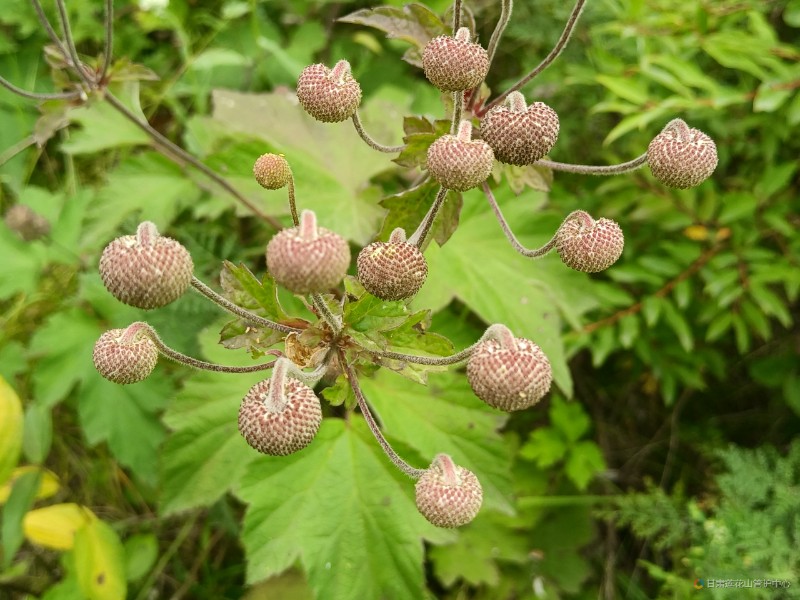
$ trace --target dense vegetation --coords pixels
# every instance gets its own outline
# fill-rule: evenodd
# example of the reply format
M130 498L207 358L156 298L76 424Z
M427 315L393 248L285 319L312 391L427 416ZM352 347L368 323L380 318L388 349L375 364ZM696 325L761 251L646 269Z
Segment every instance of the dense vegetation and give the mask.
M363 118L374 138L397 145L414 132L431 142L446 109L414 61L416 50L442 25L436 16L389 2L405 35L392 39L354 14L368 2L117 1L110 90L134 114L213 169L269 219L262 218L131 123L100 94L83 101L30 101L0 88L0 257L0 485L2 520L0 591L23 598L381 598L684 598L703 580L712 598L800 598L800 364L800 235L800 139L800 71L799 0L595 0L589 3L564 54L523 91L557 109L562 131L550 159L583 164L614 164L639 156L668 120L679 116L715 139L721 160L712 179L680 192L658 184L647 169L609 178L506 168L495 170L495 194L521 242L531 247L546 242L566 214L578 208L619 221L625 233L625 254L610 270L591 276L566 269L555 257L527 261L509 247L479 189L451 198L426 254L431 276L401 321L410 329L421 321L459 350L476 341L489 323L501 323L540 342L553 364L555 390L535 408L508 416L479 403L459 370L428 373L427 388L418 373L379 373L361 383L390 440L416 465L445 450L480 475L485 505L474 522L458 531L435 530L415 512L412 486L388 464L341 385L327 387L324 427L312 446L289 458L260 457L236 433L236 414L242 394L263 376L195 372L162 360L153 377L132 386L115 386L95 373L90 351L102 331L146 319L173 348L227 364L250 364L260 348L197 294L148 313L119 304L103 287L96 268L103 246L147 219L190 249L198 278L219 283L239 302L263 309L264 247L274 233L273 219L290 223L285 191L265 192L251 180L253 160L265 152L284 153L293 166L298 201L358 248L402 225L414 228L436 193L435 186L415 186L422 174L413 154L394 162L363 144L349 124L315 124L295 103L291 92L304 65L348 58L364 92ZM0 18L0 74L23 89L50 92L67 76L28 0L6 0ZM572 7L556 0L518 2L487 84L501 92L532 68L555 44ZM74 0L68 6L77 49L91 64L103 64L102 3ZM465 2L481 40L488 40L499 15L499 2ZM739 590L707 586L708 580L789 580L790 588ZM397 315L364 310L364 329L398 329ZM295 314L309 314L299 300L281 291L280 301ZM444 20L450 3L438 0L425 3ZM389 488L394 501L375 518Z

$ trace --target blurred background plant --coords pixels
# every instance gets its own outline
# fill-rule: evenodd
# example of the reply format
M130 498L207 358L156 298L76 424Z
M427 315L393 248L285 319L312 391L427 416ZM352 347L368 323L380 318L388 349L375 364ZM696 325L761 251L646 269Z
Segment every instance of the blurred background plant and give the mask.
M395 480L371 442L359 443L362 461L350 468L346 453L278 461L253 455L235 431L235 411L253 378L194 373L163 363L152 378L133 386L114 386L94 372L89 351L102 331L144 318L141 311L120 305L102 287L95 267L105 243L147 218L190 248L200 278L217 278L221 260L242 261L255 273L263 273L263 249L274 229L213 182L158 145L105 101L37 103L0 90L0 256L1 346L0 499L3 503L1 590L24 597L340 598L344 588L370 592L398 579L393 597L488 598L682 598L691 594L696 578L791 579L785 598L799 597L800 456L794 438L800 424L800 336L797 325L800 260L798 177L800 106L800 1L597 0L589 3L565 54L524 92L559 111L562 131L551 159L588 164L616 163L638 156L665 123L676 115L715 138L721 162L712 180L693 190L672 191L656 184L647 170L607 180L561 173L519 183L519 196L500 185L495 193L523 243L538 246L574 208L618 220L626 234L625 255L610 271L590 277L565 270L554 257L528 262L509 249L479 192L464 193L459 228L447 243L427 250L432 275L412 307L434 309L431 328L462 348L477 339L487 323L502 322L547 344L559 391L537 409L507 417L478 407L461 375L432 375L428 389L389 375L362 382L391 439L419 463L444 446L457 449L487 483L487 505L473 524L457 532L437 532L411 522L369 523L370 482ZM286 153L296 173L299 202L359 247L393 228L382 219L414 218L431 191L407 192L418 175L365 147L346 124L321 130L311 124L288 94L305 64L348 58L365 93L364 120L383 143L400 143L405 114L444 118L440 97L416 67L401 60L411 40L430 34L420 14L389 1L409 39L387 39L375 28L336 20L370 5L365 2L187 2L118 2L110 90L157 130L225 177L243 197L285 224L289 209L281 192L264 192L249 177L254 157L269 151ZM28 0L9 0L0 16L0 74L21 88L46 92L65 77ZM499 93L532 67L554 44L572 7L553 0L518 3L487 83ZM189 296L146 317L170 345L190 354L245 364L250 360L216 345L223 319L198 297ZM78 50L90 59L103 53L102 5L88 0L73 0L68 7ZM499 15L498 2L467 2L485 44ZM287 475L324 464L336 477L286 493ZM713 598L738 598L736 590L708 589ZM442 16L450 4L440 0L427 5ZM265 531L280 531L267 547Z

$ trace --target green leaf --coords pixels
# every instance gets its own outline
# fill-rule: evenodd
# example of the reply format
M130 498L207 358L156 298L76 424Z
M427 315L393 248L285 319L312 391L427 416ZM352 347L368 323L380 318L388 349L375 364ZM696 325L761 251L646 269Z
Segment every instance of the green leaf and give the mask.
M252 463L237 494L249 506L245 515L242 536L247 558L247 581L252 583L282 572L299 560L317 598L424 598L425 594L422 538L444 541L452 535L432 527L417 511L413 499L413 483L395 469L381 452L361 419L352 418L347 422L337 419L325 418L314 441L301 451L286 457L261 457Z
M565 473L569 478L581 491L585 490L592 478L598 473L605 469L606 465L601 452L597 445L591 441L586 440L580 442L571 448L566 461L565 468Z
M384 427L386 435L417 451L427 467L437 453L449 453L456 463L474 472L483 486L485 507L509 513L513 510L510 503L510 454L508 448L497 431L507 419L506 415L489 407L474 396L465 376L451 372L429 373L429 386L419 385L384 370L378 372L374 378L361 377L361 386L379 421Z
M115 458L125 465L131 467L138 476L153 485L157 482L157 473L161 444L165 436L165 431L158 418L158 412L172 394L171 386L165 378L154 374L141 383L123 386L115 384L102 378L98 373L82 385L78 401L78 410L81 424L89 444L95 445L102 441L106 441Z
M3 556L3 570L7 569L11 564L17 551L22 543L24 537L23 526L23 518L33 504L41 479L41 471L37 470L27 472L18 477L13 483L10 496L2 508L2 532L0 532L0 538L2 542Z
M370 241L384 212L377 204L378 190L369 186L369 179L388 168L386 158L366 145L349 122L327 124L318 122L298 108L293 93L247 94L219 89L212 92L214 123L223 127L226 135L241 134L260 139L268 144L271 150L285 154L294 172L298 209L314 209L321 225L363 245ZM260 205L263 190L251 199ZM253 156L247 164L249 168L258 156ZM254 190L251 175L248 189ZM241 188L240 182L234 179L233 183Z
M88 524L78 530L75 535L73 551L77 575L81 590L89 600L125 600L127 587L125 573L124 550L118 536L111 526L94 517Z
M23 444L24 453L28 461L34 464L42 464L47 457L51 446L53 432L51 410L33 402L27 405L25 413ZM0 474L0 483L4 480Z
M581 404L576 401L567 402L555 396L551 405L549 416L552 424L556 429L562 433L567 441L572 444L582 437L588 431L591 422Z
M690 327L686 319L681 312L677 309L673 303L665 299L663 303L663 313L666 322L676 335L684 350L689 353L693 348L694 344L693 334Z
M638 106L644 105L649 99L649 93L647 87L642 80L628 77L615 77L607 75L597 75L595 79L599 83L621 98L630 102Z
M550 360L556 382L567 395L571 395L572 383L565 359L561 331L561 315L565 316L570 322L579 323L581 311L592 305L589 283L584 276L565 267L557 258L547 257L534 261L518 255L507 242L480 192L468 192L459 228L444 247L429 246L426 253L429 269L428 280L413 301L411 306L438 311L456 298L462 301L485 322L506 324L518 337L527 337L539 345ZM536 192L530 192L511 199L498 199L520 241L530 247L537 247L548 241L561 222L549 214L535 214L529 206Z
M137 581L146 575L154 565L158 557L158 540L154 534L150 533L134 535L125 540L124 546L125 554L125 570L127 581Z
M0 299L4 299L21 292L29 294L35 291L39 280L40 274L47 260L47 250L41 242L25 242L15 233L8 229L4 222L0 222L0 253L3 257L3 267L0 271Z
M193 376L173 400L163 418L164 423L174 430L167 439L162 450L162 486L160 502L162 513L167 514L200 506L210 506L229 490L238 484L249 463L259 454L247 445L237 430L238 409L242 399L252 385L265 378L265 373L231 375L205 372Z
M525 459L533 461L541 468L548 468L564 458L568 450L568 446L563 436L558 433L554 428L548 427L541 427L531 433L528 440L520 449L520 456Z
M322 390L321 395L326 400L333 406L340 406L344 405L346 409L352 409L357 403L354 393L347 377L343 373L337 377L333 385L329 386Z
M452 588L460 579L473 586L486 585L496 587L500 582L502 576L500 562L523 564L528 560L529 545L523 534L512 530L488 514L480 514L470 526L460 531L458 539L452 544L431 547L428 555L433 564L436 577L448 588Z
M38 358L32 377L35 397L44 407L51 407L62 400L76 384L90 378L99 377L94 368L91 356L93 347L101 333L98 323L82 311L75 308L56 313L48 319L46 323L36 331L30 345L30 351L34 358Z
M452 33L449 29L433 11L421 4L413 3L401 7L383 6L371 9L361 9L337 20L341 22L356 24L374 28L386 32L388 39L401 39L412 44L417 51L410 55L406 53L404 59L417 66L421 66L421 49L434 37Z

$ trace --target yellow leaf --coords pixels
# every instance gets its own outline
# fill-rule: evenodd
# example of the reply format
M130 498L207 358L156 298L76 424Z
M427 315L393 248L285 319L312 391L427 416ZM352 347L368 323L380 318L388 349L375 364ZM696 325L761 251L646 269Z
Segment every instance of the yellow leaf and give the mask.
M26 537L31 543L54 549L63 550L72 549L76 532L89 523L95 515L87 508L73 503L64 503L28 511L23 520L23 529Z
M702 241L708 239L709 235L708 228L702 225L690 225L684 229L684 235L688 238L694 241Z
M20 399L12 387L0 375L0 484L5 483L16 466L21 452L23 431L23 415Z
M127 588L125 572L124 549L115 531L106 523L94 517L89 524L79 530L75 537L73 552L78 579L82 591L89 600L125 600Z
M32 472L41 471L42 475L40 481L40 485L36 493L35 499L38 500L47 498L53 496L60 488L58 477L52 471L33 465L28 465L16 468L11 474L11 477L0 488L0 505L4 504L7 500L11 492L11 488L16 480L27 472Z

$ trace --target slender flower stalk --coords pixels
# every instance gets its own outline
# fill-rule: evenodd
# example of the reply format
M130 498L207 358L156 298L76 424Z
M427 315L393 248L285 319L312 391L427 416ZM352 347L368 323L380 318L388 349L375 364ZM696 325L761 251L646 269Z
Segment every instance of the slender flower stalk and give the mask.
M112 61L113 51L113 21L114 17L113 0L106 0L104 17L105 21L104 54L102 70L97 81L101 84L105 79Z
M605 176L621 174L633 171L639 169L647 163L647 153L645 153L630 161L616 165L597 166L589 165L580 165L543 160L536 161L535 165L544 167L559 171L590 175Z
M467 360L472 354L477 346L482 342L491 339L501 341L507 337L508 328L500 324L496 324L489 327L479 339L475 343L461 351L452 355L445 357L431 357L411 355L389 351L384 351L366 350L375 357L431 366L444 366L453 365Z
M501 103L512 92L518 90L531 81L548 67L561 53L566 46L574 30L585 4L586 0L577 0L563 31L559 39L554 47L541 63L516 83L488 104L480 111L481 115L485 114L488 110Z
M275 218L267 214L243 195L230 183L212 169L175 144L147 123L141 120L134 114L118 99L112 94L107 91L104 96L106 101L110 104L128 120L143 131L160 146L166 150L165 156L180 166L184 163L188 163L208 177L256 215L277 230L283 229L283 225Z
M341 318L333 314L321 294L317 293L312 295L313 304L322 317L330 326L334 332L334 335L338 335L341 331L343 326Z
M456 135L462 118L463 108L465 95L465 91L457 91L452 93L453 103L453 110L450 131L451 135Z
M510 20L513 8L513 0L501 0L501 13L497 24L493 32L488 45L487 50L489 61L489 69L491 69L491 65L498 46L505 30Z
M275 365L277 360L266 363L246 366L226 366L199 360L176 351L164 343L154 328L145 322L138 322L131 325L127 330L129 337L140 331L150 339L162 355L174 361L196 369L226 373L250 373L272 369ZM270 350L265 353L277 356L283 356L279 350Z
M37 15L38 20L55 46L60 50L61 50L66 60L69 58L67 53L60 39L47 18L41 5L39 0L31 0L31 3Z
M303 330L277 323L254 314L242 308L225 298L201 281L196 276L192 276L191 284L196 290L208 298L223 309L252 323L277 331L284 333L299 333Z
M462 0L455 0L453 6L453 15L452 30L454 36L461 26Z
M365 130L359 116L358 109L353 113L352 120L355 128L359 135L369 146L378 151L386 153L400 153L405 147L404 145L392 146L387 146L379 143L372 138Z
M292 220L295 227L299 227L300 223L296 205L295 184L293 175L290 170L288 185L287 184L288 198Z
M556 236L554 235L546 244L539 248L533 249L529 249L523 246L518 240L511 229L500 208L488 184L484 182L482 188L491 207L506 237L514 249L520 254L529 258L539 258L550 252L556 246Z
M378 425L373 416L358 382L356 371L351 366L347 364L346 359L343 353L339 351L339 359L348 380L355 395L360 409L372 433L380 445L385 454L398 469L408 476L414 479L419 479L425 471L424 469L418 469L413 467L402 459L392 447L383 435Z
M445 200L448 190L441 186L433 203L423 219L417 229L407 241L419 248L422 248L430 231L434 221Z
M40 101L57 100L68 100L80 98L84 93L78 90L67 92L45 93L30 92L16 86L1 76L0 77L0 85L17 95L27 99Z
M91 79L86 72L77 52L72 34L67 12L64 0L56 0L56 4L67 51L77 74L84 84L91 89L95 86L96 82Z

